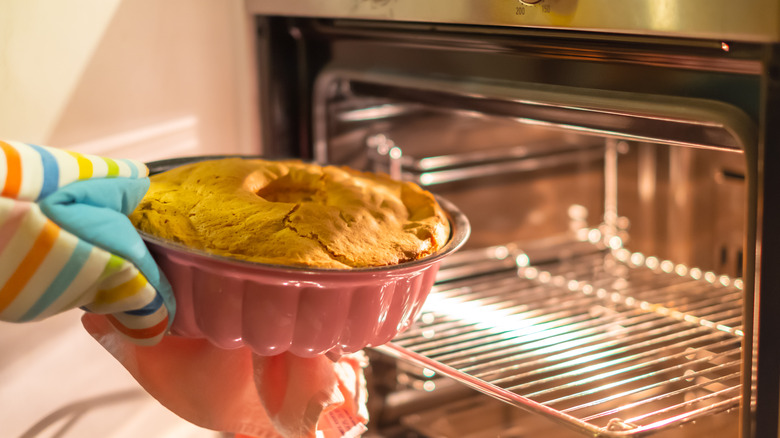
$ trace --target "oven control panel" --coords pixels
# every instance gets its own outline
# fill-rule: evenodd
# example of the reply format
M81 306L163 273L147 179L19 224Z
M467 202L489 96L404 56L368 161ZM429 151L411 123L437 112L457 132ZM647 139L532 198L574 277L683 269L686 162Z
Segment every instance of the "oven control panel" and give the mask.
M514 15L517 21L525 22L544 27L568 27L577 12L579 0L517 0L513 3L514 9ZM513 11L509 11L510 15Z
M608 0L427 0L423 2L414 0L245 0L249 14L390 21L437 24L464 24L468 25L566 29L632 35L669 36L727 41L780 42L780 2L773 0L754 0L745 5L736 5L733 0L634 0L630 1Z

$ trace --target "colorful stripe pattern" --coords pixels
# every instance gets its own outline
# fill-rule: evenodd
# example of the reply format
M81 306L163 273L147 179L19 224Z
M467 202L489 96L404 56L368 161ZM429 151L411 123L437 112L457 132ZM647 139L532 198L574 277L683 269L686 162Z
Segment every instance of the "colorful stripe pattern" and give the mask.
M72 182L92 178L143 178L149 174L145 164L131 160L116 160L16 142L0 141L0 320L15 322L39 320L63 311L79 307L91 312L105 314L118 330L138 344L149 345L158 343L169 327L169 313L157 291L132 263L88 242L61 228L43 213L36 202Z

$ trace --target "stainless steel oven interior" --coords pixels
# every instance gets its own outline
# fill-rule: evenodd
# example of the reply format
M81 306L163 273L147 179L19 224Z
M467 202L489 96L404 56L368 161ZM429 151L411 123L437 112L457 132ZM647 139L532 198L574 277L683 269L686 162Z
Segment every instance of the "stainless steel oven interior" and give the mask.
M762 223L774 209L764 202L770 194L766 145L776 134L765 126L772 104L767 47L759 44L734 44L726 50L720 42L652 37L617 38L601 35L444 25L434 27L409 23L258 17L265 143L271 155L292 155L382 172L416 182L456 203L471 220L473 233L466 247L447 261L416 325L389 344L371 350L371 431L378 436L626 436L762 436L777 418L757 422L758 405L772 410L772 391L762 392L756 382L776 353L756 340L758 318L773 305L756 284L772 284L773 275L758 268L773 236Z

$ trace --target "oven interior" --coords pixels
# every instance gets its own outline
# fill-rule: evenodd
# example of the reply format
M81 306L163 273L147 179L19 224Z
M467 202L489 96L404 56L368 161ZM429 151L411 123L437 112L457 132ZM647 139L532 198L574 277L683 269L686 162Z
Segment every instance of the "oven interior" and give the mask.
M749 368L756 356L742 344L753 337L753 302L757 235L759 114L761 101L760 46L709 41L438 24L259 17L258 22L264 149L268 155L291 155L381 172L415 182L455 203L471 221L472 235L464 248L444 262L432 292L415 325L388 344L370 349L370 431L378 437L673 436L736 436L746 432L754 402Z
M318 136L317 159L382 172L417 183L457 204L469 218L473 232L465 248L447 261L416 325L373 354L374 427L391 424L423 436L529 436L541 433L565 435L639 436L655 432L693 433L693 427L708 428L717 436L736 436L741 390L742 297L746 199L746 160L738 133L744 121L732 109L695 101L645 104L638 95L589 97L587 110L575 90L546 89L543 93L469 85L467 92L458 85L337 70L325 72L317 86L315 103L325 116L315 130ZM567 98L582 114L558 114ZM526 410L542 414L545 419L529 420ZM527 99L490 99L519 93ZM565 431L546 422L568 425ZM474 390L493 397L474 396Z

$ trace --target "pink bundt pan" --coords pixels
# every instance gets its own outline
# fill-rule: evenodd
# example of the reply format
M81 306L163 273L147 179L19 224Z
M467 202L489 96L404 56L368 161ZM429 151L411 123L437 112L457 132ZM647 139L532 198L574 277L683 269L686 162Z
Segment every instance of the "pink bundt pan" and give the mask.
M267 356L289 351L299 356L308 357L330 352L347 353L388 342L413 323L433 285L442 259L460 248L469 236L470 226L465 216L451 203L441 198L437 198L449 218L452 232L448 243L437 253L416 261L385 267L344 270L332 269L313 269L268 265L239 261L194 250L141 233L151 253L172 285L178 308L171 330L174 335L196 338L206 338L216 346L227 349L248 346L257 354ZM149 164L151 171L173 167L168 160L165 166ZM177 160L175 164L184 164L190 160Z

